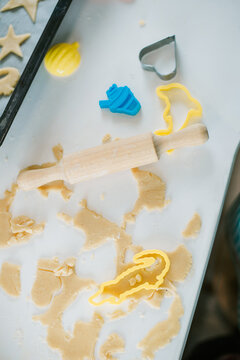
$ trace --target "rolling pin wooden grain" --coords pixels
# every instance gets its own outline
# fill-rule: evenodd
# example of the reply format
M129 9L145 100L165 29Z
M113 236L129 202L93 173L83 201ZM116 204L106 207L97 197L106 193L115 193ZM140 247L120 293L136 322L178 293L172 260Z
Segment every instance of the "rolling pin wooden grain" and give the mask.
M64 180L71 184L97 177L137 167L156 162L159 160L161 154L168 150L191 146L200 145L208 140L208 132L206 127L202 124L196 124L167 136L157 136L150 133L116 141L78 152L64 157L61 162L52 167L34 170L27 170L20 173L17 180L20 189L29 190L36 188L50 182L58 180Z

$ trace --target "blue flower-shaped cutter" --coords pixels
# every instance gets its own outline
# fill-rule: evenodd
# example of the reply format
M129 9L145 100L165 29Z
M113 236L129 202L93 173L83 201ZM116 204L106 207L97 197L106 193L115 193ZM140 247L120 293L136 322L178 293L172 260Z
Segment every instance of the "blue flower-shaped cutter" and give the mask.
M99 101L100 109L109 108L111 112L116 113L123 113L131 116L136 115L139 111L141 107L141 106L139 102L135 97L131 90L126 86L123 87L119 87L115 84L113 84L106 92L108 99L109 100L103 100Z

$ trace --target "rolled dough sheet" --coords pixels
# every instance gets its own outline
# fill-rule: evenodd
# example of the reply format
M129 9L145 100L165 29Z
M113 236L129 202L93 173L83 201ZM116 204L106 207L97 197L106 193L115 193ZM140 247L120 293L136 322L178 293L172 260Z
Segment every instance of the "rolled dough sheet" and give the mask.
M115 333L111 333L113 334L110 334L105 342L101 347L99 352L99 356L101 360L117 360L114 356L113 358L113 354L122 353L124 352L125 347L125 343L123 339L117 334Z

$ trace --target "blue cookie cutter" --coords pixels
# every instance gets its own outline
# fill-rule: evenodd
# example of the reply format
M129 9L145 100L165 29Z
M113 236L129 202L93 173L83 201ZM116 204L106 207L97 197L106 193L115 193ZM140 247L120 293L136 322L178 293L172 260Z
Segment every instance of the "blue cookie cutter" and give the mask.
M126 86L123 87L119 87L115 84L113 84L106 92L108 99L109 100L103 100L99 101L100 109L109 108L111 112L116 113L123 113L131 116L136 115L139 111L141 107L141 106L139 102L135 97L131 90Z

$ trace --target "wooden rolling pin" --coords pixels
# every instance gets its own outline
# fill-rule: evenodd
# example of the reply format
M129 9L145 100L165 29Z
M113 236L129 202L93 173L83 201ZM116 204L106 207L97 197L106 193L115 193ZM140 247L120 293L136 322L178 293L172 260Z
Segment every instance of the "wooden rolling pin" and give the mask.
M24 190L30 190L56 180L64 180L71 184L116 172L138 167L158 161L161 154L168 150L191 146L200 145L208 140L208 132L206 127L202 124L196 124L167 136L159 136L149 133L115 141L69 155L63 158L61 162L52 167L34 170L28 170L20 173L17 180L19 187Z

